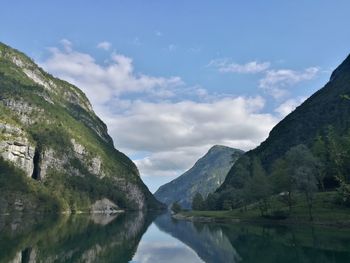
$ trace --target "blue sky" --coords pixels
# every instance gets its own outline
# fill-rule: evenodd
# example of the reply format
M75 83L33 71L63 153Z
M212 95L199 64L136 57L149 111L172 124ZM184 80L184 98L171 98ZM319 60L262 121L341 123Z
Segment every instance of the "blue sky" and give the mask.
M107 123L117 148L128 154L139 166L143 179L152 191L164 183L174 178L189 167L214 144L223 144L247 150L256 146L268 135L268 131L287 113L326 83L332 70L348 55L350 48L349 1L302 0L240 1L122 1L11 1L3 0L1 5L0 28L0 41L25 52L48 71L77 85L87 94L99 116Z

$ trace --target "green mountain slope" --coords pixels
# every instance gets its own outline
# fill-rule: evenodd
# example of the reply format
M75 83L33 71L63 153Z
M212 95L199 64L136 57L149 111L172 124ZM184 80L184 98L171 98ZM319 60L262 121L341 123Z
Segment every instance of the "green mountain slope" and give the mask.
M321 89L314 94L273 128L268 137L260 146L253 150L248 152L237 161L228 174L225 181L216 193L220 203L230 199L235 190L242 188L247 178L254 176L254 163L261 163L261 165L268 175L274 173L274 166L277 160L281 158L293 147L302 144L306 146L320 162L323 168L322 172L323 176L322 181L318 185L324 185L325 189L333 189L339 185L339 178L349 183L350 164L350 59L350 55L332 74L328 83Z
M5 45L0 43L0 195L1 203L0 212L15 210L90 210L95 201L108 199L114 203L111 207L117 208L136 209L157 208L159 204L148 190L139 177L138 169L128 157L114 148L112 138L108 135L106 125L95 115L90 103L84 93L76 87L64 81L57 79L45 72L24 54ZM112 203L100 202L94 205L94 209L103 210Z
M154 195L160 201L168 205L172 204L174 202L178 201L181 206L185 208L191 208L192 200L196 193L200 193L203 197L207 197L208 194L214 192L223 182L227 173L234 163L243 153L243 151L223 146L216 145L211 148L205 156L198 160L192 168L177 178L159 188Z

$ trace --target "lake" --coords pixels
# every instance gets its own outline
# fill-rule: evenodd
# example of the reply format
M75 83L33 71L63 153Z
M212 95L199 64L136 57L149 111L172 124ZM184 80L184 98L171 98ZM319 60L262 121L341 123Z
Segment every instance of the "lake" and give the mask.
M217 263L244 262L318 262L350 262L350 230L320 227L303 226L268 226L248 224L195 223L187 221L174 220L167 214L158 215L154 214L130 213L125 213L111 216L101 215L76 215L68 216L46 215L9 215L0 217L0 263L19 262L23 263L32 262L115 262L152 263L163 262L172 263L213 262Z

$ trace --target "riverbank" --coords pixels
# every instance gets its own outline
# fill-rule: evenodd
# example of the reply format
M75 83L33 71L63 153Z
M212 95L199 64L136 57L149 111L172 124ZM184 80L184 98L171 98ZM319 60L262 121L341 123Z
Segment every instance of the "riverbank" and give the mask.
M310 218L308 207L302 196L297 197L290 213L288 211L288 207L275 198L270 201L270 208L262 217L258 204L254 204L250 205L245 208L221 211L182 211L174 215L173 218L180 220L187 220L197 222L218 222L237 223L241 222L265 224L278 225L294 225L298 224L309 225L316 225L329 226L343 228L350 228L350 208L338 205L334 202L335 193L333 192L316 194L312 210L312 221ZM275 216L278 214L282 214L285 216Z

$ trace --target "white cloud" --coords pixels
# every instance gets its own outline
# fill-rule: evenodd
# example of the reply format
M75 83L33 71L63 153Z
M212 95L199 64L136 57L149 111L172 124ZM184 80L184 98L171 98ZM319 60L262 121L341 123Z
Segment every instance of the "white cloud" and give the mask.
M227 59L216 59L211 61L208 65L216 68L220 71L218 72L229 73L242 73L240 74L257 73L262 72L266 70L270 67L270 63L268 62L262 62L254 61L248 62L244 64L240 64L229 62L229 60Z
M265 102L262 97L225 97L209 94L207 90L199 86L186 87L180 77L157 77L135 72L132 59L121 54L112 54L110 63L106 65L99 65L91 55L73 50L71 43L65 43L69 48L64 49L50 48L51 54L41 65L51 73L76 85L83 90L91 101L96 112L106 123L117 148L130 156L145 156L135 160L143 176L168 176L173 177L187 169L213 145L220 144L247 150L255 147L267 137L270 130L278 121L273 115L263 113Z
M286 116L290 113L298 106L306 100L306 97L299 97L301 98L290 99L284 102L275 109L275 113L276 111L281 117L285 117Z
M83 89L86 94L92 101L93 105L107 102L123 94L132 93L149 92L157 96L170 96L172 88L183 84L181 78L177 77L168 77L170 78L147 76L149 75L135 73L132 59L123 55L115 53L111 55L111 62L107 65L101 65L97 63L93 57L88 54L78 52L71 49L67 50L66 45L64 51L57 48L50 48L51 56L41 64L45 69L57 76L70 82Z
M104 41L99 43L98 42L97 48L99 48L107 51L111 48L112 44L110 42Z
M259 81L259 87L263 89L276 98L280 98L288 94L287 88L291 86L295 85L303 81L310 80L316 77L317 73L319 72L319 68L315 67L310 67L302 71L296 71L288 69L270 70L267 71L265 77Z
M243 97L225 98L207 102L184 101L176 103L169 102L155 103L140 101L133 101L123 113L105 118L112 136L116 139L116 146L130 154L136 151L148 152L149 154L144 158L136 161L143 175L173 175L191 167L197 159L203 155L212 145L219 144L225 145L246 150L253 148L265 139L273 126L277 123L277 119L271 115L261 113L265 103L261 97L248 98Z

